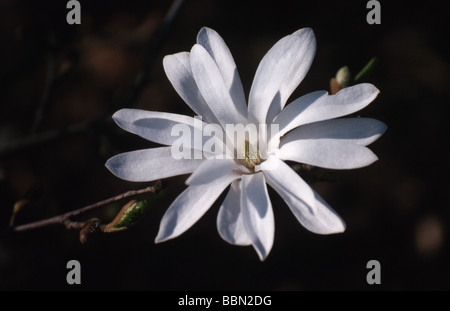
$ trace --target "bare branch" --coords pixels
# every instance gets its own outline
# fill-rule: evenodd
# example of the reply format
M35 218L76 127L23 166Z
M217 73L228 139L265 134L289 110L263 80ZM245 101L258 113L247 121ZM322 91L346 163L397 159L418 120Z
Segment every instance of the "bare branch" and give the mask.
M157 193L161 189L162 185L161 181L157 181L154 185L138 190L133 190L123 193L102 201L63 214L46 219L22 225L17 226L11 229L14 231L19 232L26 231L36 229L50 225L59 224L64 224L68 228L77 228L82 225L77 226L77 224L73 222L67 221L70 218L76 216L80 214L111 203L130 197L146 193Z

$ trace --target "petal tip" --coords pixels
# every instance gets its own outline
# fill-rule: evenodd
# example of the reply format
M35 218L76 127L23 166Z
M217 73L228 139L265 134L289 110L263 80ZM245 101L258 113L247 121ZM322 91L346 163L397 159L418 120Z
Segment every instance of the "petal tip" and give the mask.
M207 52L201 44L197 43L193 45L190 51L191 59L191 60L196 57L198 57L202 55Z
M379 160L378 156L374 153L373 154L372 162L373 161L371 164Z
M172 54L164 55L162 63L163 63L163 67L167 75L167 72L173 70L173 68L177 68L179 65L183 63L183 59L185 58L189 59L190 52L185 51L184 52L180 52Z
M373 94L374 98L376 98L380 92L380 90L374 85L370 83L362 83L363 87L364 86Z
M175 237L166 234L160 229L154 241L155 244L159 244L167 241Z
M343 219L339 217L340 221L340 223L336 228L334 232L331 233L337 234L345 232L346 228L346 224L343 220Z
M114 172L114 167L112 163L115 157L112 157L108 159L105 163L106 164L104 164L107 169L113 174L117 176Z
M113 120L117 122L117 121L121 119L121 117L123 114L127 109L125 108L123 109L121 109L115 112L112 116Z
M261 262L263 262L267 259L269 252L265 252L264 250L260 250L260 249L254 246L254 248Z
M173 57L173 55L171 54L167 55L166 54L163 58L163 67L166 68L171 57Z
M313 230L312 232L320 235L324 235L339 234L344 233L346 229L346 225L344 221L343 221L341 217L337 216L339 220L339 222L334 224L334 226L327 229L328 230L314 232Z
M309 33L310 34L314 35L314 32L312 28L310 27L306 27L304 28L303 28L305 32Z
M159 244L166 241L165 239L160 238L157 236L154 241L155 244Z
M205 26L203 26L199 31L197 37L197 43L199 40L199 38L203 33L208 32L215 32L214 30L209 27Z
M293 35L298 35L303 33L305 34L314 35L314 32L312 28L310 27L306 27L299 29L294 32L293 31Z
M380 121L381 125L381 129L380 130L382 136L386 131L387 131L388 127L385 123Z

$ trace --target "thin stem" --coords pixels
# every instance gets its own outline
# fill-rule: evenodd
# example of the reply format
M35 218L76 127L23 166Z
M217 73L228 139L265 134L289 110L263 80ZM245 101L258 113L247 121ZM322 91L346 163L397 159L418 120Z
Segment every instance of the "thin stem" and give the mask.
M107 199L63 214L46 219L22 225L14 227L12 231L19 232L26 231L35 229L43 227L50 225L59 224L65 224L65 222L68 218L76 216L80 214L111 203L130 197L146 193L155 193L159 191L163 184L159 181L153 185L143 189L127 191L128 192L123 193Z
M354 80L354 84L356 84L360 83L365 79L372 73L378 62L378 58L376 57L374 57L370 59L370 60L360 72L356 75Z
M56 41L55 36L52 30L48 35L49 50L46 57L47 67L47 73L46 80L43 93L35 114L35 116L31 130L31 134L37 132L41 126L48 108L52 91L55 84L56 74L57 69L56 60L57 55L55 49Z

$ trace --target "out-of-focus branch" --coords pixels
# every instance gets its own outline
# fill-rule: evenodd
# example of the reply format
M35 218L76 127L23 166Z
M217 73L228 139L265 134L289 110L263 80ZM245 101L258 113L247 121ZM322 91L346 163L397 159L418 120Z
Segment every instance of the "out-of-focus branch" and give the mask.
M174 0L161 25L154 35L149 40L144 55L143 61L139 71L136 77L133 85L125 101L125 106L130 107L134 105L146 83L148 82L150 72L154 63L161 46L169 30L179 13L186 0Z
M161 25L154 35L149 39L141 68L136 76L134 84L124 101L120 103L121 107L132 107L135 103L148 80L151 69L164 39L186 0L174 0ZM90 122L81 123L64 128L41 133L36 133L21 139L15 139L6 145L0 148L0 160L4 159L43 144L52 143L67 137L82 134L91 131L97 126L103 125L111 121L109 115L107 115ZM50 92L54 83L52 75L55 58L49 62L47 81L43 96L34 121L33 129L37 129L42 119L42 114L48 101Z
M4 146L5 147L0 148L0 161L6 158L31 149L35 147L58 141L68 137L82 134L91 131L98 126L104 125L108 122L111 122L109 117L104 116L90 122L86 122L70 126L63 128L40 133L36 133L24 138L19 139L15 139Z
M46 56L47 67L46 78L45 84L42 96L37 108L31 130L31 133L34 133L38 131L44 119L46 111L48 110L51 94L55 83L57 67L56 55L55 46L56 45L55 40L56 40L53 32L48 33L48 39L49 49Z

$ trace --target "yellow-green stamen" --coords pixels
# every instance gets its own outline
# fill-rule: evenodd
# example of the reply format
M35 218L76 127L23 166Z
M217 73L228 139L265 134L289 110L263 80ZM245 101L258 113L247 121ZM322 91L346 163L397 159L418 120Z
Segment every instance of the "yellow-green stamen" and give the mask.
M244 159L241 159L241 163L247 167L248 168L252 169L257 165L261 163L261 158L258 150L257 149L255 150L251 144L247 141L245 141L244 154Z

